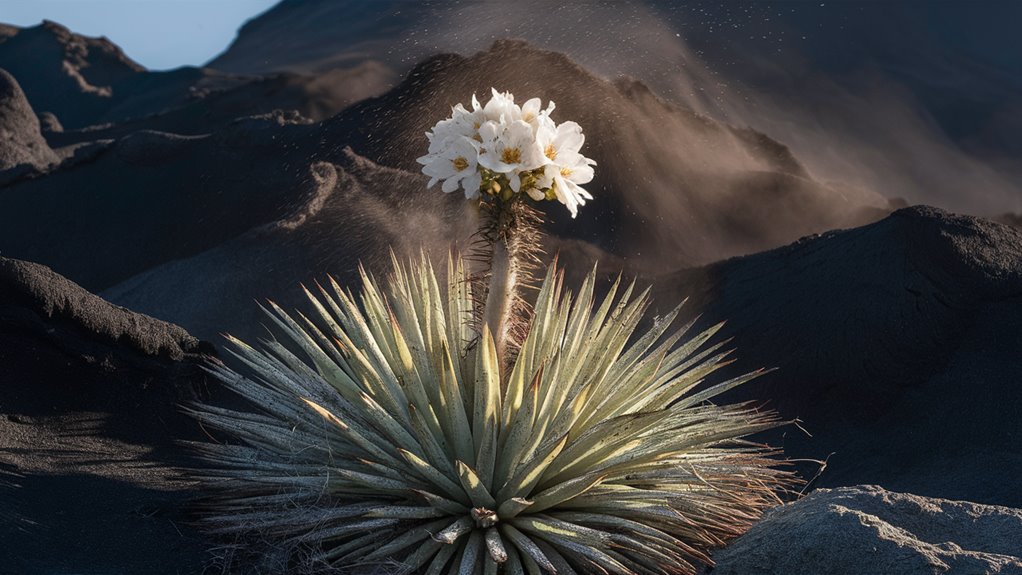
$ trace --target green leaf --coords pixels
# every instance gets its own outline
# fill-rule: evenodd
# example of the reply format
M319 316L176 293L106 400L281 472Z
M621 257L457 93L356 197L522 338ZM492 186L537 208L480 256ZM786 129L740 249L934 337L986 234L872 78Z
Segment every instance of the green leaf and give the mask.
M461 483L472 502L475 507L481 507L492 509L497 507L496 501L486 488L474 470L464 463L460 461L456 461L456 465Z
M434 535L433 540L449 545L453 544L457 539L473 530L474 524L474 520L468 516L464 516L452 523L446 528Z
M550 561L542 552L536 544L512 525L504 523L500 525L500 532L509 539L522 554L523 563L524 565L525 558L529 558L549 573L556 574L556 569Z
M496 563L505 563L508 559L508 554L501 535L496 527L489 527L485 533L485 542L489 557Z

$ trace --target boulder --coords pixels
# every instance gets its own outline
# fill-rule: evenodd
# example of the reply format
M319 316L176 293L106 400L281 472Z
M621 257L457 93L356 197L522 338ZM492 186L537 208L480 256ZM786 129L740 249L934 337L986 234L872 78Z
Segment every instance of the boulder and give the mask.
M875 486L866 485L834 489L819 489L800 500L771 510L745 534L712 556L717 566L705 572L715 575L820 575L858 575L885 574L914 575L995 573L1005 575L1022 573L1022 510L891 492Z

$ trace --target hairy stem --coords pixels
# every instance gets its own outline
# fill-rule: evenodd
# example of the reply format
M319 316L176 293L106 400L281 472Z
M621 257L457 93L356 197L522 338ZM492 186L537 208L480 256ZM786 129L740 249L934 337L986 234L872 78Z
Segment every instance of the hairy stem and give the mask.
M506 364L508 343L511 336L511 328L514 321L515 301L517 297L518 279L517 262L512 261L507 245L499 239L493 246L490 262L490 274L485 302L484 323L489 329L494 340L497 357L501 359L501 365Z
M533 286L534 280L533 271L539 262L541 247L540 214L519 197L513 197L508 200L493 198L482 205L484 221L478 233L473 258L481 264L482 271L475 276L474 293L478 294L476 315L478 331L487 326L493 336L502 374L512 365L528 331L531 318L531 308L522 291Z

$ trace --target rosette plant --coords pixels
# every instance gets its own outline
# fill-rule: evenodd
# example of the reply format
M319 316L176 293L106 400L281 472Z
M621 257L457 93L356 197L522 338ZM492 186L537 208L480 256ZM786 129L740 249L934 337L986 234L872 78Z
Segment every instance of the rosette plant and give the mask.
M452 255L441 278L426 257L404 264L395 257L390 275L383 283L364 270L358 296L333 282L307 293L313 314L289 313L271 303L267 313L283 337L253 347L232 338L233 352L247 376L217 362L209 370L258 409L249 411L199 405L190 410L204 425L234 438L235 442L198 445L213 470L206 473L212 493L205 520L214 531L251 537L313 556L321 566L340 568L384 564L432 574L555 573L692 573L698 563L709 563L708 551L744 531L793 479L768 448L741 439L779 424L777 418L750 405L717 405L710 400L761 372L709 384L713 372L729 362L723 342L712 343L720 324L692 336L689 325L675 326L680 307L640 329L650 302L647 294L618 281L600 298L594 271L574 295L567 292L556 264L548 267L531 306L519 294L534 264L538 215L528 203L555 198L571 208L590 196L576 186L592 177L550 172L592 165L580 155L581 129L554 125L535 99L518 108L509 94L495 94L486 107L461 108L434 129L423 171L452 191L460 185L483 209L481 271Z

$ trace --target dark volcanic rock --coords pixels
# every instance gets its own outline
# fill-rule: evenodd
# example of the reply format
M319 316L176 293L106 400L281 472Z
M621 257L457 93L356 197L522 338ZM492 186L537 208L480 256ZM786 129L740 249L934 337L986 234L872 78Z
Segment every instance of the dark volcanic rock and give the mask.
M165 72L150 72L126 56L120 48L105 38L92 38L77 34L54 22L44 21L41 25L25 28L7 28L8 34L0 36L0 68L5 68L18 80L34 110L53 113L67 130L74 130L97 124L116 122L153 115L188 104L209 91L229 88L248 82L251 78L232 77L215 71L191 67L184 67Z
M54 146L63 146L99 139L119 138L140 130L153 130L188 135L202 135L215 132L239 118L282 110L296 113L314 120L322 120L335 114L352 103L373 94L371 87L386 73L370 65L351 71L335 70L312 76L288 73L262 78L234 78L240 85L210 89L199 86L189 92L191 97L179 105L163 108L154 108L148 115L136 116L124 120L61 133L47 133L48 141ZM206 70L206 74L215 75L214 71Z
M64 572L173 573L202 571L210 544L191 528L183 511L185 501L195 495L191 483L182 479L182 467L191 461L176 441L201 438L199 427L179 412L179 403L195 398L206 380L195 360L212 350L179 327L111 305L40 265L0 257L0 435L4 443L0 455L0 564L11 573Z
M35 27L19 29L0 41L0 66L11 72L21 83L35 109L54 113L70 126L76 127L88 123L112 105L114 94L114 86L129 79L145 69L124 55L120 48L105 38L90 38L73 33L55 22L46 21Z
M209 67L235 73L256 74L287 72L320 72L332 69L356 67L370 61L387 58L386 66L394 65L403 57L412 56L411 63L437 50L417 49L410 55L396 37L414 27L431 8L425 3L406 3L400 7L376 0L350 0L342 6L332 2L319 0L285 0L263 14L248 21L241 27L235 40L227 50L208 63Z
M26 166L36 170L42 170L59 160L42 136L39 122L15 78L0 67L0 172Z
M888 492L873 485L829 490L818 490L801 500L770 511L744 535L712 556L717 564L710 572L714 575L816 575L822 573L837 575L901 574L910 575L997 573L1006 575L1022 573L1022 510Z
M11 313L15 307L37 315L41 319L59 321L83 330L92 338L127 349L146 357L164 357L175 361L200 350L200 341L178 326L138 314L110 303L88 292L44 266L27 262L0 257L0 299L6 312ZM61 344L55 338L54 344Z
M38 114L41 132L58 133L63 132L63 127L58 118L51 112L45 112Z
M786 417L801 419L812 439L790 427L783 440L788 456L830 460L817 485L832 486L868 483L924 495L1022 507L1022 495L1009 478L1022 473L1022 394L1017 383L1022 379L1022 243L1020 230L992 222L921 207L904 209L875 224L802 240L790 246L658 279L658 299L665 308L684 294L693 295L693 309L704 312L705 321L729 320L725 333L735 338L739 371L772 365L781 369L733 392L732 398L763 400Z

